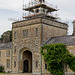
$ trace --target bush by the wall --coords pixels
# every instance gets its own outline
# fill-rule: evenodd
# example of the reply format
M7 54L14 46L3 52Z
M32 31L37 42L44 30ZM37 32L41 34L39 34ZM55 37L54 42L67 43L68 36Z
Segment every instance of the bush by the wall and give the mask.
M57 44L45 45L41 47L41 52L44 57L44 60L46 60L48 64L49 68L48 66L48 71L52 73L54 75L63 75L64 73L64 68L63 70L64 63L68 64L71 70L72 69L75 73L75 57L72 56L69 52L64 44L58 43L60 44Z
M4 70L4 67L2 66L0 66L0 72L1 74Z

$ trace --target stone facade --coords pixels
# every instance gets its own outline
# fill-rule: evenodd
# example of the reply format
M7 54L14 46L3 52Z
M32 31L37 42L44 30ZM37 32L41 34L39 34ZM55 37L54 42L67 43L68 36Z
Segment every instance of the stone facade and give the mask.
M0 65L4 66L5 73L6 72L11 70L11 49L0 49ZM9 62L6 61L9 60ZM9 55L8 53L9 51ZM7 64L8 64L8 65L7 66Z
M43 55L42 57L40 52L41 48L41 45L50 38L52 37L61 36L65 36L67 35L68 25L64 23L57 21L57 17L55 17L48 14L50 14L55 11L57 11L57 9L50 7L44 4L41 3L37 5L31 7L31 6L27 8L24 8L22 9L30 12L33 12L34 14L26 16L25 15L25 20L20 21L16 22L15 21L12 25L12 46L7 45L7 41L8 43L9 41L9 37L10 37L8 33L5 33L4 35L5 37L3 41L6 42L6 44L4 47L1 43L0 46L0 50L1 54L0 61L1 59L0 64L4 65L5 71L7 71L11 70L13 74L14 73L32 73L34 75L41 75L41 71L44 75L47 75L51 73L47 71L47 63L44 59L43 61ZM72 46L71 48L72 45L74 49L75 48L72 44L71 46L67 46L67 47L70 51L71 52L75 53L75 50L74 52L72 51L71 50ZM41 1L43 0L40 1L45 3L45 1ZM9 46L9 48L6 47Z
M12 32L13 40L12 44L13 43L12 47L13 55L12 62L13 60L12 65L12 72L18 73L19 72L23 72L24 67L23 69L23 67L24 63L23 63L25 59L23 58L24 56L23 54L27 51L31 52L32 56L32 64L31 63L28 65L32 65L32 72L34 74L41 74L41 53L40 55L41 44L48 39L53 36L60 36L67 35L67 28L68 28L67 24L62 23L57 21L50 20L46 18L39 17L38 19L38 17L33 19L17 22L13 23L12 26ZM45 68L45 62L46 61L42 60L42 72L45 73L49 73ZM23 37L23 32L24 30L28 30L28 37L26 38ZM37 33L38 35L36 36L36 28L38 28L38 33ZM14 61L16 61L16 66L14 69ZM14 51L16 47L16 53L15 55ZM30 58L31 56L29 55L30 57L28 59L30 62ZM31 72L30 70L27 72ZM14 38L15 36L16 35L16 38ZM16 31L16 34L15 33Z
M42 59L42 64L41 61L41 56L40 51L42 43L43 43L47 40L52 37L56 37L56 36L60 37L63 36L67 36L67 28L68 28L67 24L62 23L57 21L50 20L46 18L40 17L38 17L33 19L27 20L16 22L15 21L12 25L12 49L11 51L11 47L7 49L7 48L0 49L1 56L0 57L0 65L3 65L5 69L5 71L11 71L12 69L12 73L24 73L22 72L27 73L25 72L31 73L35 75L39 74L38 75L42 74L41 73L41 69L42 71L42 73L46 75L47 74L51 74L47 71L46 66L45 64L47 63L43 60L43 56ZM75 45L73 44L69 44L71 45L67 45L67 49L71 52L69 53L73 53L75 56ZM27 31L27 35L26 36L28 37L24 37L24 33L22 32ZM67 72L68 71L69 72L73 72L68 68ZM26 64L28 68L26 70L26 66L25 68ZM8 55L9 53L10 51L10 55ZM27 65L26 63L27 61ZM41 68L42 66L42 70Z
M67 48L71 54L73 54L75 57L75 44L73 45L68 45ZM74 72L72 70L68 68L67 71L68 72Z
M52 23L51 20L45 18L40 17L38 18L39 17L32 19L18 22L14 22L12 25L12 50L11 47L9 48L8 49L6 45L6 47L2 49L0 48L0 55L1 53L0 60L0 65L3 65L5 69L5 71L11 71L12 69L12 73L24 73L22 72L27 73L25 72L31 73L35 75L39 74L38 75L42 74L41 73L41 69L42 71L42 73L46 75L46 74L50 74L47 70L45 66L46 62L43 60L43 56L42 59L42 64L41 61L41 56L40 51L42 43L49 39L49 38L58 36L59 37L63 36L67 36L68 39L67 32L67 30L68 26L66 24L55 21L52 20ZM75 45L73 44L69 44L71 45L67 45L67 49L71 52L69 53L73 53L75 56ZM27 33L27 35L26 35L27 37L26 36L25 38L23 33L26 29ZM68 68L67 71L69 72L73 72ZM28 69L27 67L27 71L25 67L27 65ZM1 43L0 47L1 45L2 45ZM42 66L42 70L41 68ZM26 63L27 61L27 64Z

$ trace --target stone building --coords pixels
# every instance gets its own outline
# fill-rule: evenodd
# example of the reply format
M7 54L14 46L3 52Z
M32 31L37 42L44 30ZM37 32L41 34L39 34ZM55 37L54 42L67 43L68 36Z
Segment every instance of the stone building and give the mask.
M59 22L57 18L58 17L53 16L52 13L58 10L57 9L57 8L50 6L47 4L46 4L45 0L36 0L35 2L37 3L33 3L33 4L23 8L24 11L28 11L29 13L29 15L25 16L23 16L24 20L15 22L12 25L12 43L1 43L0 46L0 56L1 54L0 60L0 64L4 66L5 70L6 71L7 71L11 70L13 74L14 73L31 73L35 75L41 75L41 73L48 74L46 73L50 73L47 70L47 65L46 61L44 61L42 57L41 59L41 54L40 52L41 46L44 42L47 43L44 41L48 41L53 40L52 41L53 44L54 40L58 42L60 42L57 38L59 39L59 38L64 40L65 42L65 39L69 38L68 41L70 41L70 37L71 39L72 38L71 42L75 42L73 41L72 41L74 37L73 35L72 37L70 36L68 37L67 35L68 25L65 23ZM73 48L72 50L75 51L74 49L75 48L73 44L72 45L69 45L68 48L69 49ZM56 38L56 39L53 39L53 37L57 37ZM70 42L68 42L69 44L70 44ZM75 26L75 21L74 24ZM6 56L8 55L9 57ZM49 40L47 40L49 39L51 39ZM42 61L40 60L42 59ZM63 38L60 38L61 37ZM71 47L72 46L74 47Z
M33 14L26 16L22 17L26 19L22 21L14 22L12 25L12 33L13 31L12 36L13 34L12 49L13 54L12 57L13 55L12 60L12 70L13 74L14 72L16 73L27 72L35 74L41 74L41 66L42 66L42 74L43 73L48 73L46 68L45 66L45 62L43 59L42 64L42 65L41 64L41 56L40 52L41 48L41 44L51 37L56 36L63 36L67 35L67 33L68 25L64 23L62 23L56 20L58 18L50 15L49 14L55 11L58 11L56 10L58 9L49 7L44 3L40 3L38 4L37 4L33 6L24 8L25 11L33 12ZM17 65L14 65L15 64Z
M11 49L12 45L10 41L9 43L0 43L0 66L4 66L4 69L6 72L11 70L11 60L12 62L11 57L11 53L12 47Z

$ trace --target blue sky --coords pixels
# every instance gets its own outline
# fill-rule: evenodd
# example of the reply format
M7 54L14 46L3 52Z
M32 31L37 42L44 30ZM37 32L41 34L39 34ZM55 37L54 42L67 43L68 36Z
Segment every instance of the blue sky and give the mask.
M22 8L23 0L5 0L7 1L3 0L0 0L0 35L5 31L13 29L12 28L12 21L8 21L8 17L9 18L21 19L22 17L22 11L23 13ZM69 26L69 28L68 32L71 36L73 29L72 21L75 19L75 0L45 0L48 2L54 5L57 5L58 7L58 9L61 9L57 12L58 16L59 17L66 22L68 22ZM30 0L24 0L24 3L26 3Z

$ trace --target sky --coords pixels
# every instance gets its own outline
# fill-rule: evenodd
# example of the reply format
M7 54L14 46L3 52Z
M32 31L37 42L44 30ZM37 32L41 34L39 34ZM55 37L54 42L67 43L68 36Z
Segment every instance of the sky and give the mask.
M7 1L3 0L0 0L0 35L4 32L8 30L11 30L12 29L12 25L13 21L10 21L7 19L12 18L13 18L17 20L19 19L19 21L22 17L23 12L22 7L23 9L22 5L23 7L23 0L5 0ZM68 30L68 34L71 35L73 32L73 24L72 23L74 19L75 21L75 0L46 0L47 2L57 6L59 10L57 13L59 18L60 16L61 20L62 21L67 22L69 26ZM26 3L30 1L28 0L24 0L24 4L28 4Z

